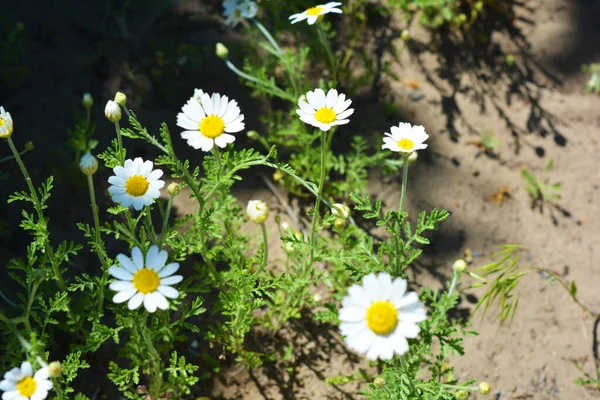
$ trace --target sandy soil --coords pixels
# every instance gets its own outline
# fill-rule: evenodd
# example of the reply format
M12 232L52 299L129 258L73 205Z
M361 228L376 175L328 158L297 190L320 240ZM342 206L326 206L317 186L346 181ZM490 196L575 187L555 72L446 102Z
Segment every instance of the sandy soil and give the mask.
M474 259L474 266L483 265L496 245L518 242L532 250L522 263L568 272L566 278L578 282L580 297L595 311L599 311L598 293L600 248L600 163L599 159L600 97L582 93L587 76L579 72L581 63L598 59L600 4L596 1L536 0L513 6L514 17L489 25L490 46L442 35L434 37L414 24L407 46L393 35L404 27L396 18L386 34L401 51L393 70L403 81L395 82L383 77L377 92L355 102L371 115L380 115L374 121L360 120L356 131L384 130L399 121L383 117L383 104L373 104L375 97L394 103L407 122L423 124L431 136L430 146L409 173L408 206L412 216L419 210L442 206L453 213L414 270L414 280L426 285L442 285L450 275L450 265L468 249L482 255ZM62 167L65 152L55 145L64 141L82 92L90 90L101 104L119 88L133 93L131 105L150 129L156 129L160 121L171 121L193 86L235 94L243 109L258 109L244 87L229 73L213 66L220 62L211 53L215 40L239 40L209 16L216 6L193 1L183 1L146 31L143 24L130 26L132 37L129 42L119 41L111 30L119 27L113 20L96 11L84 15L79 8L60 1L55 8L32 10L15 1L14 19L24 21L28 32L26 67L30 69L26 81L3 85L1 103L11 111L18 127L15 139L19 145L34 139L37 152L25 157L38 182L50 169L57 177L57 184L70 195L51 202L51 226L56 237L79 237L70 223L87 211L85 185ZM593 320L586 318L565 292L537 274L531 274L522 281L520 306L513 323L500 329L489 319L474 318L474 327L481 335L466 340L466 357L454 360L457 376L491 382L496 399L596 399L600 394L574 384L579 375L573 360L585 360L584 369L593 372ZM293 323L272 342L295 344L291 374L284 365L267 365L250 373L239 367L230 367L211 382L204 382L202 390L215 399L356 399L357 385L329 386L322 379L363 369L373 374L364 360L345 351L335 330L315 325L308 317ZM157 63L155 51L166 48L159 40L166 35L201 48L197 65L190 54L182 68L162 68L169 85L155 86L144 63ZM532 209L519 172L523 167L564 186L559 208ZM235 189L242 203L251 198L265 198L275 210L282 207L257 176ZM382 194L388 207L396 207L399 194L398 179L383 178L373 170L370 191ZM3 231L0 262L21 254L27 236L15 230ZM495 158L480 155L470 141L475 141L488 129L502 142ZM102 118L102 107L94 108L101 148L113 130ZM17 205L2 208L2 222L8 226L18 225ZM511 196L501 206L487 199L507 184ZM73 262L73 273L93 269L85 255ZM465 293L461 308L469 311L482 292ZM0 189L2 199L20 183L9 176ZM504 60L507 53L515 54L515 68L506 67ZM144 146L131 148L135 156L150 156ZM2 164L3 171L16 176L16 165ZM542 169L551 158L556 167L546 175ZM184 158L194 154L183 145L178 151ZM280 244L274 232L269 248L276 249ZM416 90L406 85L410 79L421 83ZM184 213L189 204L177 203L179 211ZM250 118L248 128L256 127L259 122ZM0 145L0 157L8 151Z

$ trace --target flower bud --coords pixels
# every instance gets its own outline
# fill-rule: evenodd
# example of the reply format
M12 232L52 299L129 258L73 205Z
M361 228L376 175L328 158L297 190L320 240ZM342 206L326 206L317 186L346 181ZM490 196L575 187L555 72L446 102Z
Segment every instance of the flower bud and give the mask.
M334 222L334 226L338 229L340 229L344 227L346 222L345 219L339 218L337 218Z
M250 200L247 206L247 214L250 220L255 223L260 224L264 222L268 216L269 211L267 205L263 202L259 200Z
M411 153L408 158L408 163L410 164L415 164L418 158L418 152L414 151L416 152Z
M331 209L332 215L342 219L346 219L349 217L350 213L350 208L347 206L343 204L339 203L335 203Z
M80 161L79 165L82 172L86 175L91 175L95 173L97 171L98 167L98 162L96 158L90 153L89 152L83 156Z
M405 29L401 32L400 39L406 42L407 41L411 38L411 36L409 30Z
M89 109L93 106L94 101L92 95L89 93L85 93L83 96L82 100L82 104L84 108Z
M456 400L463 400L467 399L468 395L469 395L467 391L463 390L460 390L456 392L454 396Z
M27 141L25 144L25 150L28 151L32 151L34 148L34 142L32 141Z
M478 391L482 394L488 394L491 390L491 386L486 382L481 382L478 386Z
M461 259L455 261L452 267L454 271L458 272L456 273L461 273L465 271L467 267L467 265L465 261Z
M281 229L285 231L287 231L290 227L288 223L284 221L284 222L281 223Z
M276 170L273 175L273 180L277 182L283 179L285 175L282 170Z
M114 123L119 122L122 116L122 114L121 107L114 101L113 100L109 100L106 105L105 110L105 115L108 120Z
M138 394L145 394L147 393L147 389L145 385L139 385L138 387L137 385L136 392Z
M229 51L227 47L220 42L219 41L216 45L216 55L221 58L223 59L227 59L228 57Z
M251 130L247 132L247 137L250 139L258 139L259 135L257 131L255 130Z
M179 195L181 191L181 186L179 183L175 182L171 182L168 186L167 188L167 192L173 197Z
M48 365L48 369L49 377L51 378L55 378L59 377L62 373L62 366L60 362L58 361L53 361Z
M14 127L12 118L10 113L6 112L3 107L0 107L0 138L5 139L9 138L12 135Z
M381 377L377 377L376 379L375 377L373 384L374 382L375 387L380 389L384 387L386 382L385 383L385 379Z
M114 101L119 105L125 107L126 105L127 100L127 96L123 93L121 92L117 92L115 96Z

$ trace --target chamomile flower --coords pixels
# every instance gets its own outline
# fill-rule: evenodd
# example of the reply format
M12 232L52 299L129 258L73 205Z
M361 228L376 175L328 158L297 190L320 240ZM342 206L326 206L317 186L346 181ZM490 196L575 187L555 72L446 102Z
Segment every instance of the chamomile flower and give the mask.
M98 162L96 158L89 152L88 152L81 158L79 166L81 171L86 175L91 175L95 173L97 171L98 167Z
M354 110L348 108L352 102L343 94L338 94L337 89L330 89L326 94L322 89L318 88L313 91L306 92L306 101L301 99L297 102L300 108L296 111L302 121L318 128L324 131L328 131L332 126L346 124L349 122L348 117L353 114Z
M224 7L223 15L225 18L225 24L234 27L240 22L244 19L254 18L257 15L258 7L256 3L252 1L234 0L225 0L223 3L223 9Z
M213 93L211 98L207 93L203 93L200 97L200 103L194 97L188 100L187 104L182 107L182 112L177 115L177 125L188 130L181 132L181 137L186 140L191 147L207 152L211 150L215 144L219 147L223 148L235 141L235 136L229 134L238 132L244 129L244 115L240 113L240 109L235 100L229 100L227 96L222 96L217 93Z
M166 310L169 306L167 298L175 299L179 296L179 292L171 286L182 281L183 277L179 275L173 275L179 268L179 263L166 263L169 254L164 250L159 251L158 246L154 245L149 248L144 261L144 256L139 247L132 248L132 257L130 258L122 254L117 255L117 259L120 265L110 266L109 274L118 279L109 285L110 289L118 292L113 298L114 303L122 303L128 300L128 308L132 310L137 308L143 303L147 311L152 313L159 309Z
M12 135L14 127L12 118L10 113L6 112L4 108L0 106L0 138L4 139L8 138Z
M48 396L48 392L53 388L53 384L49 379L49 370L45 367L40 369L34 374L32 364L26 361L22 363L20 368L14 368L4 374L4 378L0 383L0 390L4 391L2 398L4 400L43 400Z
M264 222L268 216L269 211L267 205L263 202L259 200L250 200L247 206L247 214L250 220L255 223L260 224Z
M342 4L341 2L331 2L324 4L315 6L308 9L301 13L291 15L289 18L292 24L294 24L301 21L306 20L309 25L313 25L318 19L320 17L328 13L337 13L342 14L342 10L340 8L336 8Z
M406 293L407 281L397 277L394 281L388 273L371 274L365 276L362 285L356 284L349 288L349 295L342 300L342 307L339 311L340 329L349 347L360 353L366 353L368 360L391 360L394 354L401 355L407 352L409 348L406 338L416 338L420 331L418 324L426 319L426 311L415 292Z
M384 142L382 149L388 149L392 151L406 153L412 153L415 151L425 149L428 145L424 143L429 137L423 126L413 126L409 123L401 123L397 127L395 126L391 127L391 133L384 133L385 136L383 140Z
M105 108L105 117L110 121L114 123L120 121L122 114L121 108L118 103L112 100L109 100L106 105Z
M111 185L108 190L115 202L120 203L124 207L129 207L133 205L134 209L138 211L144 207L152 204L156 198L160 197L160 189L164 186L165 182L159 179L163 174L163 171L158 169L153 170L153 161L144 161L139 157L133 160L129 159L125 161L124 166L116 166L113 170L115 175L110 177L108 181Z

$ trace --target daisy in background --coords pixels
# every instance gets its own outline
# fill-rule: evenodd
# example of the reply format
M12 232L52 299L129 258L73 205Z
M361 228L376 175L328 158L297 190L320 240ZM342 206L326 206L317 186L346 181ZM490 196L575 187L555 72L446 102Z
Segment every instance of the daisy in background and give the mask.
M415 292L406 293L407 281L397 277L394 281L389 274L385 273L376 274L372 273L364 277L362 286L355 284L349 288L349 295L342 300L342 307L339 311L340 329L349 347L360 353L366 353L368 360L389 360L393 358L394 354L401 355L407 352L409 348L407 338L416 338L421 330L417 324L426 319L426 311Z
M391 127L391 133L384 133L385 136L383 140L384 142L381 149L388 149L392 151L406 153L412 153L415 151L425 149L428 145L424 143L429 137L423 126L413 126L409 123L401 123L397 127L395 126Z
M152 205L156 198L160 197L160 189L164 186L165 182L159 179L163 174L162 170L157 169L153 170L153 161L144 161L139 157L133 160L129 159L125 161L124 166L116 166L113 170L115 175L110 177L108 181L112 185L107 189L115 202L120 203L124 207L129 207L133 205L134 209L139 211L145 206Z
M236 0L225 0L223 3L223 9L224 7L223 15L225 18L225 24L234 27L240 22L244 19L248 19L253 18L257 15L258 7L256 3L252 1Z
M227 96L222 96L217 93L213 93L211 98L207 93L203 93L200 97L200 103L195 96L188 100L187 104L182 107L182 112L177 115L177 126L188 130L181 132L181 137L186 140L191 147L207 152L211 150L215 144L219 147L223 148L235 141L235 136L228 133L235 133L241 131L245 128L244 119L244 115L240 113L240 109L235 100L229 100Z
M47 367L41 368L34 374L32 364L26 361L22 363L20 368L14 368L4 374L4 378L0 383L0 390L4 391L2 398L4 400L41 400L46 399L49 391L53 388L53 384L49 379L49 372Z
M4 108L0 106L0 138L4 139L9 138L12 134L14 126L12 118L10 113L6 112Z
M346 98L345 94L338 94L337 90L331 88L326 95L322 89L318 88L313 91L306 92L306 101L301 98L298 102L300 108L296 111L302 121L318 128L324 131L328 131L332 126L346 124L350 121L346 118L353 114L354 109L348 109L352 101Z
M117 259L120 265L110 266L109 274L118 279L109 285L110 289L118 292L113 298L114 303L121 303L128 300L128 308L132 310L137 308L143 303L147 311L152 313L159 309L166 310L169 306L167 298L175 299L179 296L179 292L170 286L182 281L183 277L179 275L173 275L179 268L179 263L166 264L168 254L166 250L159 251L158 246L154 245L149 248L144 262L144 256L139 247L132 248L132 259L122 254L117 255Z
M312 7L304 11L304 12L291 15L289 18L292 24L294 24L301 21L306 20L309 25L313 25L320 17L328 13L335 13L342 14L342 10L340 8L336 8L342 4L341 2L330 2L325 4Z
M247 207L247 214L250 220L255 223L259 224L264 223L268 216L269 210L267 205L263 201L259 200L249 200Z

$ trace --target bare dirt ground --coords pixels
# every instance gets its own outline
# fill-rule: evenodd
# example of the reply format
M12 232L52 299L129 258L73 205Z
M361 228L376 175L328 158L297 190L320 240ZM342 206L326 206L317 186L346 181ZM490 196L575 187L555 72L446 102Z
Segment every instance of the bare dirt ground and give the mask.
M409 173L408 204L412 217L419 211L443 206L453 214L434 238L412 279L421 284L441 286L449 277L451 263L469 249L482 255L475 258L473 266L483 265L497 244L518 243L532 249L522 263L567 272L566 279L577 281L580 298L598 312L600 199L600 97L582 93L588 76L579 72L581 63L600 58L600 5L599 1L537 0L514 4L511 20L486 20L489 41L463 41L445 34L433 36L415 24L411 27L412 40L405 44L391 35L404 27L395 15L388 35L401 52L392 70L403 81L393 82L383 76L379 94L356 102L363 115L382 115L383 106L376 99L393 102L407 121L424 125L431 137L430 146ZM15 142L36 141L36 152L25 157L38 182L51 170L68 195L50 202L51 229L57 238L78 237L71 224L87 212L85 185L62 167L65 152L57 143L63 143L82 93L90 90L101 105L119 89L129 89L132 107L151 130L163 120L174 126L175 115L194 87L234 94L244 110L258 108L245 89L211 53L215 40L240 40L211 17L219 5L196 1L183 1L146 31L142 20L130 27L130 42L116 41L111 19L81 3L60 2L48 9L30 10L22 3L9 10L29 28L26 66L29 72L21 82L3 82L0 103L10 110L16 122ZM564 291L538 274L529 274L519 287L520 305L513 323L500 329L490 318L474 318L474 327L481 335L466 340L466 357L454 359L457 377L489 381L497 399L597 399L600 393L574 384L579 375L574 360L581 360L587 372L593 372L594 320L585 317ZM203 391L217 399L358 399L356 384L329 386L322 379L363 369L374 374L363 359L346 351L335 329L316 325L309 317L294 322L267 346L295 345L290 365L267 365L251 372L232 366L203 386ZM520 174L522 167L563 186L560 208L533 209ZM2 207L2 263L22 253L27 236L7 227L19 225L18 205ZM277 200L258 177L250 177L236 191L243 205L249 198L262 198L286 218ZM399 193L398 181L372 171L370 192L381 193L388 207L397 206ZM189 55L182 67L169 64L169 46L160 42L165 35L203 50ZM495 158L477 154L477 148L468 142L477 141L489 129L501 142ZM93 109L102 149L113 129L102 117L102 105ZM400 121L361 117L354 130L373 131L373 122L382 130ZM2 181L2 199L18 185L16 166L8 163L1 166L11 177ZM487 198L507 185L511 195L501 206ZM468 312L482 292L473 291L464 297L460 307ZM94 269L85 256L73 263L73 273ZM270 249L280 246L272 219ZM150 156L143 145L130 150L134 156ZM249 129L259 126L253 112L247 112ZM511 69L504 62L507 53L515 54L515 66ZM194 159L194 152L182 145L179 154ZM166 84L158 86L152 73L162 73ZM556 168L546 174L543 168L552 159ZM405 83L411 80L421 83L415 90ZM181 201L176 207L183 213L189 205ZM158 72L143 63L162 66ZM0 145L0 157L6 156L7 149Z

